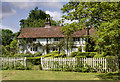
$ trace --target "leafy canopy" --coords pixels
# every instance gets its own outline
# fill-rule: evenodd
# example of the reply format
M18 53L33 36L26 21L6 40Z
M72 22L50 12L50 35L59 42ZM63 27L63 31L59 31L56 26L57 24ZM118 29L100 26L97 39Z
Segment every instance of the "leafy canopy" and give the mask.
M28 15L27 19L24 19L20 20L20 25L22 28L31 27L44 27L45 25L46 18L49 18L50 16L51 15L47 14L43 11L39 9L38 8L37 6L35 9L30 11L29 16ZM56 26L56 21L52 20L52 16L51 19L51 24L52 26Z
M96 45L95 49L99 52L102 53L100 52L105 52L107 56L108 55L119 55L120 53L119 48L120 50L120 2L69 2L62 7L64 8L61 8L62 12L68 14L62 16L63 20L70 20L72 21L75 20L79 21L75 23L71 23L76 26L77 25L79 29L81 29L85 27L89 27L90 28L94 27L96 30L95 36L93 37L96 41Z
M13 33L11 30L7 29L2 29L2 45L4 45L5 46L10 44L12 40L13 36L12 37Z

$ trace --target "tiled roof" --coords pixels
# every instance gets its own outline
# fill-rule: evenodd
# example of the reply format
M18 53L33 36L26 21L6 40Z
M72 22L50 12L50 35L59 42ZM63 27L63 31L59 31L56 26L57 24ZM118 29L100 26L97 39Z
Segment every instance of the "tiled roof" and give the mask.
M52 27L52 26L49 28L45 28L41 27L37 28L22 28L21 31L20 36L19 34L18 38L41 38L54 37L64 37L64 36L61 31L61 27L56 27L58 26ZM72 34L72 37L79 37L87 35L86 34L86 30L80 30L82 31L77 31ZM90 35L92 35L95 30L93 28L91 29L90 30Z

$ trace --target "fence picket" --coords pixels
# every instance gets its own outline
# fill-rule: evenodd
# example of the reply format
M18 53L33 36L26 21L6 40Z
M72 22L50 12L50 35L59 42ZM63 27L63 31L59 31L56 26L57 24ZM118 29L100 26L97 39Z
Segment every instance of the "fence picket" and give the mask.
M43 69L57 68L58 66L56 65L58 64L59 65L63 66L63 68L65 68L67 64L68 65L72 67L74 67L76 65L77 61L78 58L48 58L50 59L46 58L41 58L41 64ZM91 67L95 68L96 67L100 68L96 70L98 71L105 70L105 71L109 71L111 70L107 70L107 62L106 58L79 58L79 62L81 62L84 66L85 68L85 64L87 64ZM54 64L56 62L57 62L57 64Z

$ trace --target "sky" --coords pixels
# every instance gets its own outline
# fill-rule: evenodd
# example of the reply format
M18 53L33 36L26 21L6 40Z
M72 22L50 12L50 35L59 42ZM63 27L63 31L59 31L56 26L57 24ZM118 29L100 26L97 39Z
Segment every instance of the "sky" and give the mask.
M5 29L9 29L13 31L14 33L19 31L20 29L20 22L18 22L22 19L26 19L28 16L30 12L30 10L34 9L37 5L38 7L38 8L44 11L48 14L50 14L50 16L54 18L52 19L56 21L59 20L60 20L60 19L63 14L61 10L60 9L68 2L63 2L57 1L59 2L55 1L57 2L52 1L54 2L46 1L48 2L43 1L45 2L37 1L36 2L34 1L35 2L27 1L23 0L25 1L20 0L22 1L17 0L20 2L10 1L12 2L7 1L3 1L2 4L2 10L1 8L2 12L2 16L0 16L0 20L2 20L2 25L1 23L0 28Z

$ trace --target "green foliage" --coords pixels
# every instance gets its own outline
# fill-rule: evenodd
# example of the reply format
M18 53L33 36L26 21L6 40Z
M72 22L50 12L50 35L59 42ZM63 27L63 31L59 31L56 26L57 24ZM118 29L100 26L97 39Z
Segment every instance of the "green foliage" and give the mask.
M50 54L54 55L58 54L58 51L54 51L50 52Z
M71 55L69 56L73 57L77 56L78 52L71 52Z
M2 56L5 56L3 57L8 56L9 56L9 52L8 51L4 45L2 45Z
M110 72L117 71L119 69L118 65L119 67L119 63L117 62L119 62L118 57L114 56L106 56L107 60L107 67L109 68L106 68L110 70Z
M78 48L78 52L82 52L82 46L79 46Z
M55 65L53 66L58 66L54 68L54 67L49 70L56 71L69 71L82 72L96 72L93 67L92 69L89 65L85 64L85 68L84 65L82 63L82 61L81 63L78 59L77 62L75 66L71 63L69 65L66 61L66 64L63 64L61 65L57 62L52 63Z
M49 57L53 55L51 54L47 54L45 55L40 56L42 57Z
M31 10L28 17L26 18L28 19L24 19L20 20L20 25L22 28L33 27L44 27L45 25L45 19L49 17L50 19L50 15L45 13L45 12L40 9L39 10L37 6L35 9ZM57 26L56 21L52 20L52 17L51 20L51 24L52 26L56 26L56 24Z
M16 63L14 67L14 64L12 63L9 64L8 62L4 62L6 63L3 63L2 70L26 70L28 68L26 67L19 62Z
M93 56L96 58L105 57L105 56L104 52L100 54L98 53L95 55Z
M4 45L5 46L10 44L12 40L13 36L12 37L13 33L11 30L7 29L3 30L5 29L2 29L2 38L1 36L2 40L2 45Z
M82 56L85 57L83 56L88 57L95 57L93 56L97 54L97 52L72 52L70 56L73 57L78 56Z
M86 58L86 56L75 56L75 58Z
M17 40L13 40L10 44L10 50L13 55L17 53L18 51L18 44Z
M39 51L33 55L35 56L33 57L40 56L42 55L42 52Z
M31 61L30 63L27 59L27 70L32 70L32 69L34 65L33 65Z
M64 51L61 52L62 57L66 57L67 55L67 53L66 55Z
M67 4L63 5L63 9L62 7L61 9L63 13L67 13L67 15L63 15L62 18L63 18L62 21L66 20L77 20L80 22L72 23L71 23L72 25L77 26L78 29L80 29L84 28L89 27L89 29L93 27L96 29L95 37L94 35L93 37L96 42L95 45L95 50L99 53L105 52L106 55L115 55L119 56L120 52L120 34L120 24L119 26L120 18L120 6L119 8L120 4L119 2L111 3L113 2L68 2ZM68 27L68 29L74 29L74 27ZM93 48L88 48L91 49ZM69 32L68 33L69 35Z
M40 57L66 57L66 54L63 52L59 54L58 51L52 51L54 52L50 52L50 54L43 55Z
M27 54L22 53L19 53L14 55L16 57L34 57L34 54L26 53Z

